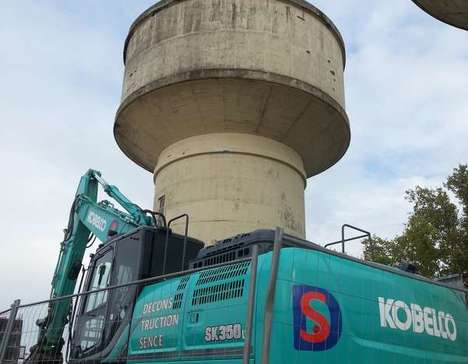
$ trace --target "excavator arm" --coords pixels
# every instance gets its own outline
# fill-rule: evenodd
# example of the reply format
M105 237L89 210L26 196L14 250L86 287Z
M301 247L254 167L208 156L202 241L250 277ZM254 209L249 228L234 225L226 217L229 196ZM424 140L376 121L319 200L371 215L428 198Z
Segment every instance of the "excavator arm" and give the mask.
M156 226L161 223L152 212L143 210L129 200L114 186L109 184L102 179L100 172L90 169L86 174L82 176L71 208L68 225L65 231L64 239L61 245L59 257L52 282L51 299L73 294L82 264L85 251L90 240L94 236L105 244L115 236L127 233L141 226ZM61 351L63 344L62 335L68 319L72 303L71 299L53 300L49 304L47 317L36 322L41 328L38 340L28 359L30 363L39 363L44 361L57 363L61 362ZM103 187L104 192L114 199L125 211L118 210L107 200L97 202L99 184Z

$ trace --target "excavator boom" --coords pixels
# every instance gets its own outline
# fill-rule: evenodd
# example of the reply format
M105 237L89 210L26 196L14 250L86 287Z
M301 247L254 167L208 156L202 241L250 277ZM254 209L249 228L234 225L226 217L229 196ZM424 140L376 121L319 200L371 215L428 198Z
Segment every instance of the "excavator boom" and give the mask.
M115 236L125 234L141 226L158 226L158 221L154 215L148 217L148 211L143 210L127 198L114 186L107 183L101 176L101 172L90 170L81 177L70 212L68 226L65 230L65 234L52 282L51 299L67 296L73 294L75 289L77 280L82 267L83 257L88 244L94 236L104 244ZM52 358L56 353L60 353L63 342L62 336L65 327L68 322L71 306L71 298L49 302L47 317L37 322L41 329L38 342L30 356L30 362L40 362L43 357L60 363L61 358ZM97 201L99 184L103 187L104 192L116 201L124 208L126 212L116 209L108 200Z

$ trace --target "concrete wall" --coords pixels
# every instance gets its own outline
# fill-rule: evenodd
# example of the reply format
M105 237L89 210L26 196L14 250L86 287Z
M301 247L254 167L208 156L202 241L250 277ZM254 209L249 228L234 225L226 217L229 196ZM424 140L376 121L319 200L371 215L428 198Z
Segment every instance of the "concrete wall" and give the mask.
M209 134L186 139L172 145L162 152L154 174L156 187L154 207L158 211L160 198L164 195L166 216L172 217L188 212L191 217L189 234L210 243L215 239L219 239L260 228L284 227L287 232L296 236L305 237L304 216L304 200L305 174L300 156L287 146L266 138L245 134ZM183 231L183 225L175 225L177 232Z
M343 46L337 33L331 30L327 23L312 12L290 1L248 0L187 0L161 9L152 16L144 19L135 27L128 40L125 56L126 64L123 92L123 99L154 81L182 73L207 69L258 70L286 76L316 86L336 100L344 108L343 72L345 59Z

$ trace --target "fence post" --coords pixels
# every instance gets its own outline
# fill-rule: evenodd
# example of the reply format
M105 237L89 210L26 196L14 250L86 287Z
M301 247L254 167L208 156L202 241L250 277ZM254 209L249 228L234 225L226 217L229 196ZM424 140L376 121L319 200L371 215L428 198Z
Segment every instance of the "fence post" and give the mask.
M15 300L11 306L11 309L5 332L3 336L2 340L0 344L0 363L3 363L7 351L8 345L14 326L18 309L20 305L20 300Z
M256 283L258 260L258 245L254 245L252 249L251 272L249 290L248 294L247 313L245 326L246 330L243 352L243 364L249 364L250 360L251 348L252 337L253 329L253 323L255 299L256 289Z
M272 321L275 296L277 279L279 267L280 256L283 240L284 230L278 227L277 226L275 234L271 266L270 277L267 294L264 317L263 339L262 356L262 364L269 364L270 345L272 328Z

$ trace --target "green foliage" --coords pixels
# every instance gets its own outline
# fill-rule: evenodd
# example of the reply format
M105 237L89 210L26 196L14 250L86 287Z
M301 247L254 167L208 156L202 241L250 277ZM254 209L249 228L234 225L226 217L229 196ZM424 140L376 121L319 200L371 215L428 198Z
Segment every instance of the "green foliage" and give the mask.
M395 258L395 242L392 240L386 240L376 236L373 236L372 241L368 240L363 242L364 246L364 259L378 263L388 265L392 265L396 263Z
M467 165L460 165L447 180L446 184L442 187L434 189L417 186L414 190L407 191L406 199L412 204L413 208L403 233L392 240L386 240L375 236L371 241L364 241L364 258L376 262L389 265L393 265L404 260L415 264L420 274L429 277L434 277L454 273L465 273L468 269L468 170ZM461 207L461 214L454 202L450 200L449 191L454 194L458 203Z

